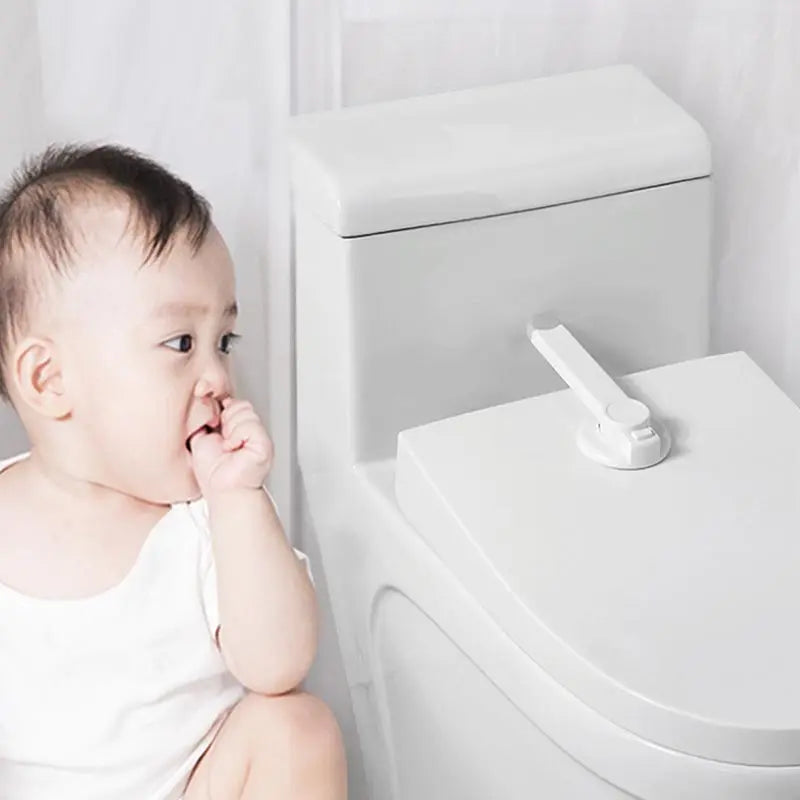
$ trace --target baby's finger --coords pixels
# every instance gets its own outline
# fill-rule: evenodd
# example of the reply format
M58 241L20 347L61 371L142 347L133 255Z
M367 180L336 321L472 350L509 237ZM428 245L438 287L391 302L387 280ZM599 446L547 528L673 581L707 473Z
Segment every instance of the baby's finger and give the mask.
M254 410L247 408L240 408L230 414L230 416L221 418L222 430L224 436L227 432L233 430L233 426L238 424L246 420L260 422Z
M250 439L258 430L260 423L255 419L243 417L230 424L223 433L224 439L234 447L237 447Z
M223 424L244 413L249 413L256 414L251 403L247 402L239 402L224 409L220 415L220 420Z
M227 411L227 410L244 406L252 407L252 403L250 401L243 399L239 399L228 396L221 401L221 405L223 409Z

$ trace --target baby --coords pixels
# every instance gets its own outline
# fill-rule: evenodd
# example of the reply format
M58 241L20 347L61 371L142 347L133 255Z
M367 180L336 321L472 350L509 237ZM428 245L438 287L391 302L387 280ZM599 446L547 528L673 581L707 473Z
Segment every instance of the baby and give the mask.
M340 800L346 796L346 771L339 729L329 709L319 700L295 689L310 668L316 645L316 600L305 557L288 544L275 508L263 486L272 462L272 443L252 405L235 395L229 358L237 313L233 264L204 199L159 165L123 147L56 147L24 166L0 201L0 396L13 405L31 441L31 450L0 462L0 797L10 800L232 800L236 798Z

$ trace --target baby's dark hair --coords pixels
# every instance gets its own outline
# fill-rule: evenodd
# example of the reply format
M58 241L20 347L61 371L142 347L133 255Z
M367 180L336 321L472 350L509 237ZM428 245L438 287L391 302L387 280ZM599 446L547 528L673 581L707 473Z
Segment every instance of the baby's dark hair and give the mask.
M30 324L31 306L47 277L65 275L73 263L76 252L74 211L80 202L117 195L128 202L135 224L135 231L143 240L143 265L159 257L181 230L195 251L203 244L210 226L210 205L193 188L160 165L129 148L113 145L98 146L70 144L49 147L42 153L24 162L0 197L0 400L11 401L4 374L12 343Z

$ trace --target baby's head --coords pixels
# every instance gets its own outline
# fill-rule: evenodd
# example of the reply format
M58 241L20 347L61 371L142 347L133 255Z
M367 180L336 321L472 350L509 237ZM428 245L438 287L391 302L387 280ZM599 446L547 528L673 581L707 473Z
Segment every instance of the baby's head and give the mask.
M227 248L210 219L209 205L191 187L148 159L124 148L71 146L51 149L24 165L0 200L0 397L14 406L41 461L71 477L156 503L176 502L199 496L186 441L200 426L216 424L222 398L234 392L229 355L236 315L234 270Z

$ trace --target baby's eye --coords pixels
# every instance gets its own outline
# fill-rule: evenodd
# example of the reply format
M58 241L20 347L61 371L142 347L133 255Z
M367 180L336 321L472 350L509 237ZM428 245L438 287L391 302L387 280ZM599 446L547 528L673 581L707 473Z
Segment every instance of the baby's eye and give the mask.
M163 343L169 347L171 342L179 342L180 344L178 350L183 353L190 352L192 341L192 336L188 334L184 334L173 338Z
M231 332L226 334L222 337L222 341L227 343L226 345L224 344L222 349L225 354L230 354L236 342L242 338L239 334Z

